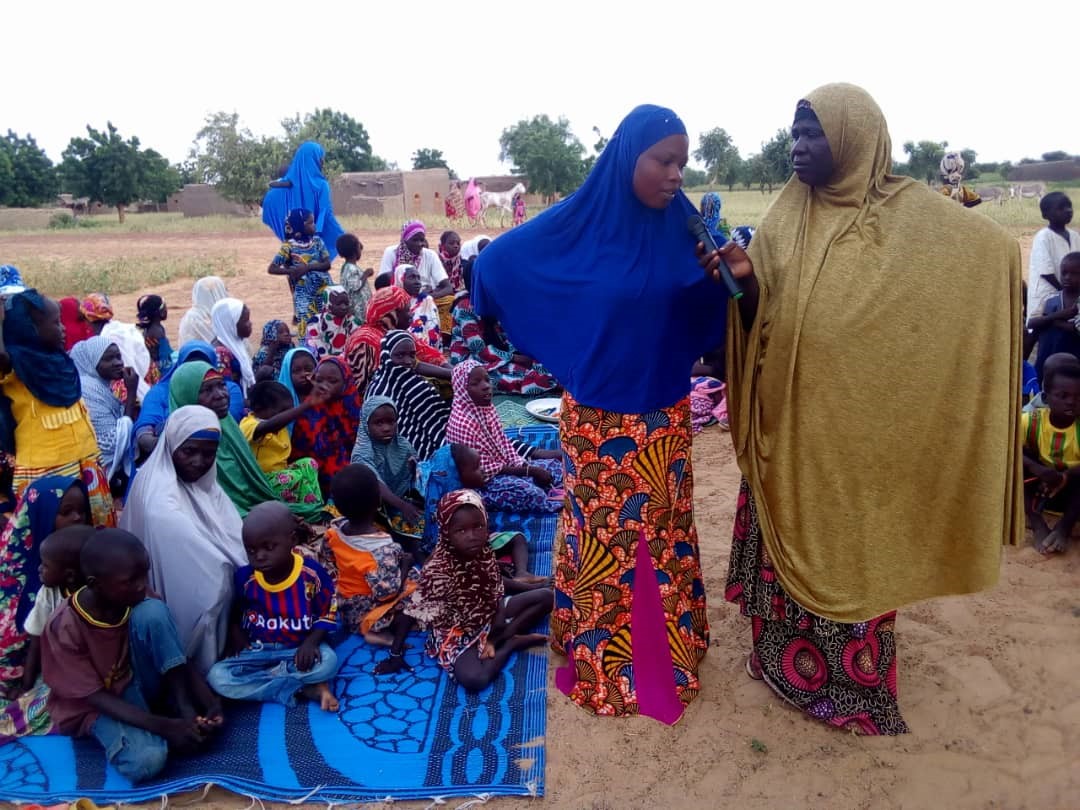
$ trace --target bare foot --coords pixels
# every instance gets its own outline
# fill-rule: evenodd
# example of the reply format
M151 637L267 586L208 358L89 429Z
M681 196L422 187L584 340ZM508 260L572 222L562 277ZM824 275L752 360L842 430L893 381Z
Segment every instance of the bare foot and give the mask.
M1028 514L1028 523L1029 527L1033 533L1033 544L1036 550L1041 553L1045 553L1044 548L1047 538L1051 531L1049 526L1041 515L1035 514Z
M392 646L393 640L393 634L386 632L378 632L368 631L362 635L366 643L377 646L388 647Z
M512 579L522 587L531 589L543 587L550 587L553 583L552 578L533 574L527 572Z
M313 702L318 702L322 710L330 712L337 712L339 708L339 702L330 689L328 683L323 682L321 683L305 686L302 691L303 695Z
M1046 536L1041 545L1036 544L1036 549L1045 555L1060 553L1064 552L1069 542L1069 538L1064 532L1056 528Z

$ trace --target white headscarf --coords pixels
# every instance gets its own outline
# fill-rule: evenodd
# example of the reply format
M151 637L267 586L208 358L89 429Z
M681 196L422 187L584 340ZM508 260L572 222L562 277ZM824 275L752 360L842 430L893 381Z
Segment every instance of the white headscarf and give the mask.
M480 235L466 241L462 246L460 252L460 257L463 262L478 255L480 251L478 246L480 242L486 240L491 242L491 237L484 235Z
M113 394L109 385L96 369L107 349L116 344L112 338L98 335L76 343L69 353L80 375L82 398L90 417L104 466L110 478L121 467L128 467L132 420L124 414L124 408Z
M244 307L243 302L235 298L224 298L212 306L211 317L215 338L230 351L240 364L242 379L241 386L246 396L247 389L255 383L250 353L246 344L238 335L236 328Z
M133 482L119 525L140 539L150 556L150 584L169 607L186 654L204 674L224 651L235 569L248 563L242 541L242 521L235 506L218 484L216 464L195 483L185 483L178 477L171 454L189 438L220 436L220 420L206 407L196 405L180 407L169 416L161 439Z
M192 308L182 317L179 329L179 346L193 340L212 342L214 333L211 317L211 311L215 303L227 297L228 293L225 285L221 278L214 276L208 276L195 281L192 290Z
M145 378L150 369L151 359L149 352L145 344L145 338L142 332L133 324L121 322L113 319L104 325L100 333L101 337L107 338L110 343L115 343L120 350L124 365L134 369L138 375L139 383L137 391L137 397L140 402L148 392L150 387Z

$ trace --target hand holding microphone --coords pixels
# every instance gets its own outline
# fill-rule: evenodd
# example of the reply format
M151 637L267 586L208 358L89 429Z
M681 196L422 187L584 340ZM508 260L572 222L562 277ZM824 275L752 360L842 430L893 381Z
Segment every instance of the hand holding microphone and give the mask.
M732 298L741 299L744 293L739 282L728 263L728 258L735 261L740 276L752 273L753 269L746 254L739 246L732 242L725 244L723 248L718 245L699 215L691 215L687 221L687 228L703 247L698 252L700 265L713 277L723 282ZM748 266L745 270L740 266L744 263ZM717 251L720 255L714 256Z

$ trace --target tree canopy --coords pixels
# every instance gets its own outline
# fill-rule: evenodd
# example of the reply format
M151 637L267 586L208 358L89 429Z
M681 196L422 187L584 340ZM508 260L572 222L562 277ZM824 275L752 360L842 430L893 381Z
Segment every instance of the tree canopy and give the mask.
M9 129L5 138L0 139L0 205L18 207L31 207L51 201L56 196L59 184L53 164L31 135L21 137Z
M317 141L325 150L324 171L329 175L345 172L366 172L376 170L368 133L364 125L346 113L325 108L306 114L302 119L299 115L281 122L286 134L286 148L290 155L304 141Z
M190 155L195 167L195 173L200 182L213 184L225 198L254 208L259 205L267 190L269 181L278 175L280 167L288 158L287 148L283 141L273 138L257 138L246 128L240 128L238 113L217 112L208 116L202 129L197 133Z
M451 170L446 161L441 150L430 148L421 148L415 151L412 157L413 170L418 170L436 168L445 168L452 179L456 179L456 174Z
M125 141L112 123L108 122L105 130L99 131L87 126L88 137L72 138L64 152L59 172L62 187L76 196L83 196L117 208L120 221L124 221L126 207L137 200L156 198L162 199L179 187L179 177L160 154L152 150L142 150L138 138L133 136Z
M699 147L693 152L693 157L705 166L708 177L707 183L716 184L722 181L726 182L730 172L737 167L741 160L737 149L733 143L729 134L722 128L718 127L699 135ZM733 178L730 183L735 183Z
M580 185L585 176L584 147L579 139L571 132L568 120L561 117L555 122L545 114L522 120L505 129L500 138L500 160L512 162L512 174L528 176L530 191L549 196L564 194L574 190Z

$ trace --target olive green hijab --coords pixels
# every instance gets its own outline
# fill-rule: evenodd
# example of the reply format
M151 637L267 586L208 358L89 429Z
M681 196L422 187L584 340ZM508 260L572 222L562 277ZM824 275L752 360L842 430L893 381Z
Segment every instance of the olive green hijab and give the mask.
M728 336L731 427L740 466L754 493L765 546L785 591L803 607L825 618L846 622L864 621L919 599L982 590L998 581L1002 542L1017 543L1023 524L1019 417L1021 293L1021 262L1018 242L980 213L965 209L913 179L891 176L891 143L884 117L871 96L851 84L821 86L805 98L823 126L836 168L826 186L811 188L792 176L768 211L748 250L762 291L755 324L747 334L732 307Z
M243 516L260 503L279 499L268 483L237 423L229 414L220 420L221 438L217 455L217 479L219 484ZM191 361L180 366L173 374L169 384L170 413L183 406L198 404L199 390L207 373L212 370L209 364L201 361ZM323 504L285 503L292 512L303 519L312 522L321 520L323 516Z

